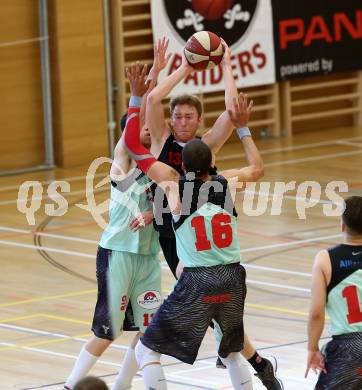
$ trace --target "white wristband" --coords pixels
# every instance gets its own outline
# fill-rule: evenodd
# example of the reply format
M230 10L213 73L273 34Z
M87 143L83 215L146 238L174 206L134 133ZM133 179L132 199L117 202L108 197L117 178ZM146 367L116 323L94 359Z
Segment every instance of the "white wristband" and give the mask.
M242 128L237 128L236 131L240 139L241 141L242 139L242 138L246 136L250 136L251 138L251 133L248 127L240 127Z
M129 107L141 107L142 99L142 97L137 96L133 96L133 94L130 98L129 105Z

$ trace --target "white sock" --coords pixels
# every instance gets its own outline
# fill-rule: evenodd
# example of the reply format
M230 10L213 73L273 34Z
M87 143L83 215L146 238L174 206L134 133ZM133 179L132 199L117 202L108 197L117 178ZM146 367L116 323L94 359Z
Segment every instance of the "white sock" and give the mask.
M88 373L97 361L98 357L91 354L86 350L84 346L83 346L76 361L74 365L71 373L65 383L68 388L72 389L77 382L88 374Z
M167 386L164 374L162 367L160 363L161 354L150 349L144 345L143 345L141 340L139 340L135 348L135 355L139 366L142 370L143 381L145 390L167 390Z
M144 384L144 389L147 390L151 389L154 390L167 390L167 386L166 381L161 364L149 364L142 369L142 373Z
M116 378L115 382L112 387L112 390L122 390L131 389L132 380L137 373L139 368L136 359L135 355L135 351L131 346L127 350L118 374Z
M232 384L235 390L252 390L253 386L252 385L252 378L249 370L247 365L247 361L242 357L240 353L233 352L229 354L227 358L221 358L223 364L227 367Z

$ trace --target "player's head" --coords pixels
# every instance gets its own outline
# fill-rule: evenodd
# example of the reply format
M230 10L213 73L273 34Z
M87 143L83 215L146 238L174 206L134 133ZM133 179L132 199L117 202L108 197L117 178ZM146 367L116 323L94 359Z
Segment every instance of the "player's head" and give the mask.
M208 174L212 161L212 153L209 147L202 141L198 139L193 139L187 143L183 149L182 153L183 169L187 172L194 172L196 177L199 177Z
M342 230L350 236L362 236L362 196L353 196L345 199L345 209L342 215Z
M102 380L96 377L92 376L89 376L84 378L77 382L73 390L108 390L106 383Z
M171 125L175 134L176 139L181 142L187 142L195 137L197 131L201 123L202 107L200 100L196 96L192 95L184 94L171 99L170 104Z
M141 128L140 135L140 140L142 145L148 149L150 149L151 145L151 137L148 129L144 124ZM125 129L127 120L127 113L125 113L122 117L120 123L120 124L122 131Z

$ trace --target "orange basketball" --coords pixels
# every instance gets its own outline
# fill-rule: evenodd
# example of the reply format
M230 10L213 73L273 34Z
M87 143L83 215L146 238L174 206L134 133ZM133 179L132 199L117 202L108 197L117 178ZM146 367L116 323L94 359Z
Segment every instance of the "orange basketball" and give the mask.
M225 12L232 6L234 0L192 0L192 6L193 10L201 15L207 20L216 20L222 17Z
M201 31L194 34L190 37L186 43L184 50L185 55L188 62L195 70L199 70L210 69L214 67L220 63L222 59L224 52L224 48L221 42L220 37L213 33L208 31Z

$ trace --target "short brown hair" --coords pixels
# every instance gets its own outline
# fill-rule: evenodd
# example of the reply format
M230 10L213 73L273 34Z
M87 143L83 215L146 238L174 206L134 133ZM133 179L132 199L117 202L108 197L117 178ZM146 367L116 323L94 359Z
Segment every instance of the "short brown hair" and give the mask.
M172 115L177 104L178 105L182 105L184 104L192 106L196 108L199 118L202 114L202 106L201 102L197 96L188 94L183 94L175 97L171 99L169 104L170 110L171 117Z
M347 233L351 235L362 235L362 196L353 196L345 199L345 209L342 216L342 220L347 228Z

